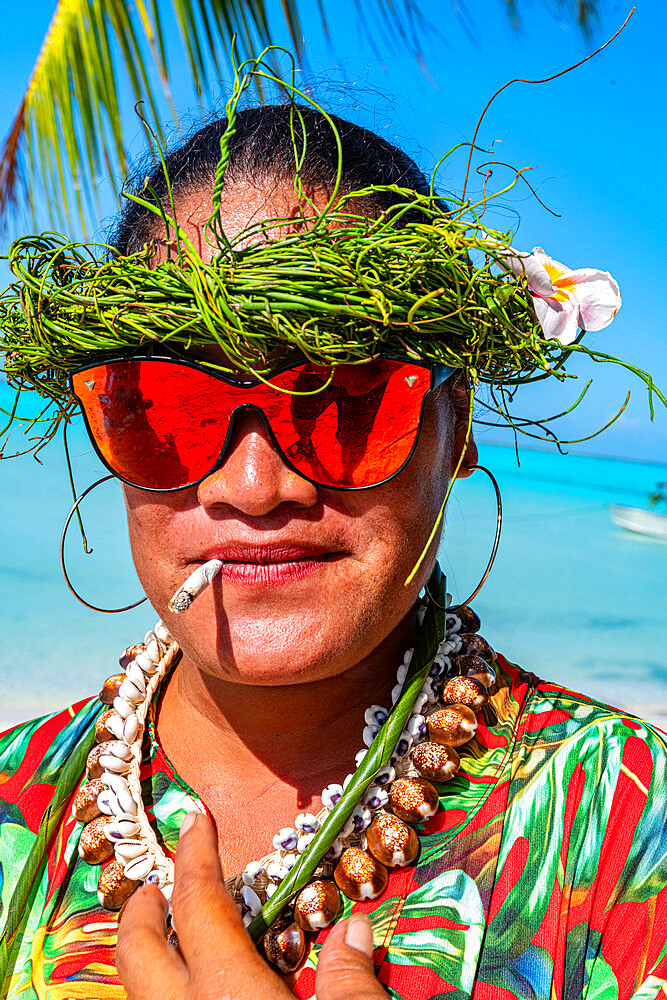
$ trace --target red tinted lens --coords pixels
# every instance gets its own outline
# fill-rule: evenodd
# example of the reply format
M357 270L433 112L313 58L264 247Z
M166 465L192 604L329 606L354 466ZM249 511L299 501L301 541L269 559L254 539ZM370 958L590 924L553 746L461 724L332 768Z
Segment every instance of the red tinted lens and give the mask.
M339 365L334 372L309 366L272 376L272 383L291 390L286 406L283 398L275 398L263 405L279 446L296 469L321 484L342 487L365 487L379 483L396 473L408 459L418 434L423 400L431 385L430 368L384 358L357 365Z
M408 459L417 436L424 396L430 387L430 370L418 365L382 359L358 365L340 365L333 371L306 364L273 375L270 385L237 386L229 384L200 369L156 359L137 359L98 365L73 376L73 389L83 408L92 437L109 467L128 482L150 489L175 489L200 480L216 465L226 440L231 414L240 405L255 405L265 413L278 445L295 469L320 484L350 488L374 485L394 475Z
M237 403L231 401L226 385L205 372L187 366L151 359L136 359L99 365L72 376L74 391L85 413L91 435L104 459L114 472L135 485L153 489L174 489L199 480L214 466L223 447L232 410Z

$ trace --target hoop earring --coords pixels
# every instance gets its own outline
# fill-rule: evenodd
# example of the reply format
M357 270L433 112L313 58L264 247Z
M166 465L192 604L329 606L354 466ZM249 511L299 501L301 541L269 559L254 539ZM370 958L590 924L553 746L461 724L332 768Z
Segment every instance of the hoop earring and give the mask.
M68 529L72 518L78 510L80 504L85 498L90 493L98 486L115 477L108 474L91 485L76 499L65 521L60 542L60 565L67 587L76 599L89 609L103 613L114 614L123 612L136 607L148 599L145 596L136 602L123 607L111 609L98 607L88 602L80 596L74 587L68 575L65 563L65 542Z
M494 476L488 468L480 465L470 466L471 469L483 471L490 479L495 491L497 507L497 519L495 537L490 557L483 575L477 586L468 598L464 601L449 607L444 606L436 600L430 591L427 582L425 589L427 598L440 610L450 613L455 613L459 609L469 604L480 592L488 577L495 561L499 545L502 525L502 501L499 486Z

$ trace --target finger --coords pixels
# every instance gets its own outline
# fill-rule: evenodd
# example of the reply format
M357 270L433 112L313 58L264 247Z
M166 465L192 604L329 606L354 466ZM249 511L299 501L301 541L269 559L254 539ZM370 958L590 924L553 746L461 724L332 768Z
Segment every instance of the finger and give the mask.
M373 958L373 932L370 920L364 914L355 914L334 927L326 939L319 956L316 977L316 995L319 1000L375 1000L381 998L387 1000L387 994L375 977Z
M256 974L266 969L243 925L240 914L224 884L219 858L216 832L210 820L202 814L191 813L183 822L175 859L175 878L172 902L174 921L180 948L190 972L196 975L210 973L213 960L218 962L218 967L231 969L235 978Z
M167 904L161 892L154 886L143 886L126 903L119 929L116 953L116 963L119 975L130 1000L177 1000L187 979L187 971L181 958L169 944L166 937L165 922Z

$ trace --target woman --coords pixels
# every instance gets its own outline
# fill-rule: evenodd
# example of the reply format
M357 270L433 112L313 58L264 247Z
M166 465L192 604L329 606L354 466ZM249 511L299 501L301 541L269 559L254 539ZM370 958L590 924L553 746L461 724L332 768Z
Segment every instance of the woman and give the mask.
M451 478L471 475L478 462L469 424L468 382L459 373L406 357L321 367L291 349L272 360L269 385L231 368L225 352L195 343L164 358L143 348L116 360L94 355L71 380L95 446L110 472L122 479L134 562L145 591L162 623L120 659L128 675L109 679L102 693L109 710L97 721L98 748L81 758L66 809L47 845L19 927L12 936L3 994L12 997L313 997L340 1000L344 997L605 998L654 998L667 986L664 787L665 745L661 735L636 719L534 677L492 652L468 607L444 616L435 561L438 533L430 537ZM316 224L332 198L376 184L382 190L355 200L354 213L371 219L405 200L398 188L430 196L429 184L406 156L373 134L336 119L344 169L337 188L339 153L328 120L302 109L308 152L295 190L293 111L287 106L237 114L216 229L228 242L265 218L282 220L263 238L284 241ZM54 787L101 710L95 699L4 734L1 749L3 902L11 898ZM325 858L314 896L300 895L267 933L261 959L245 929L303 861L325 815L346 795L366 744L382 744L388 705L402 705L418 662L423 664L408 706L406 727ZM147 184L172 211L205 264L224 244L210 245L211 188L226 122L213 122L166 161L173 202L158 169ZM173 227L163 240L160 220L134 201L125 212L114 240L122 256L158 241L157 268L173 253ZM178 605L183 582L204 566L214 582ZM173 896L169 865L180 832ZM240 906L238 910L223 883L222 869ZM431 648L425 634L442 628Z

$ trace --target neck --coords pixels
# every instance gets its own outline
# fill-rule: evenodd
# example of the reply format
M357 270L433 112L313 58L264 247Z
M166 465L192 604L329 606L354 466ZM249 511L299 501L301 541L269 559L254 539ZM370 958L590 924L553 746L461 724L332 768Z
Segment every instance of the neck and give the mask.
M397 669L406 648L413 644L415 620L412 612L367 658L339 674L310 683L266 687L236 683L212 675L184 656L163 693L158 719L158 731L162 745L180 774L200 793L220 784L220 776L225 774L230 784L241 781L249 796L261 794L271 785L287 785L296 790L299 802L314 801L322 787L332 781L341 782L347 773L354 770L354 756L361 747L365 708L375 703L389 708Z

